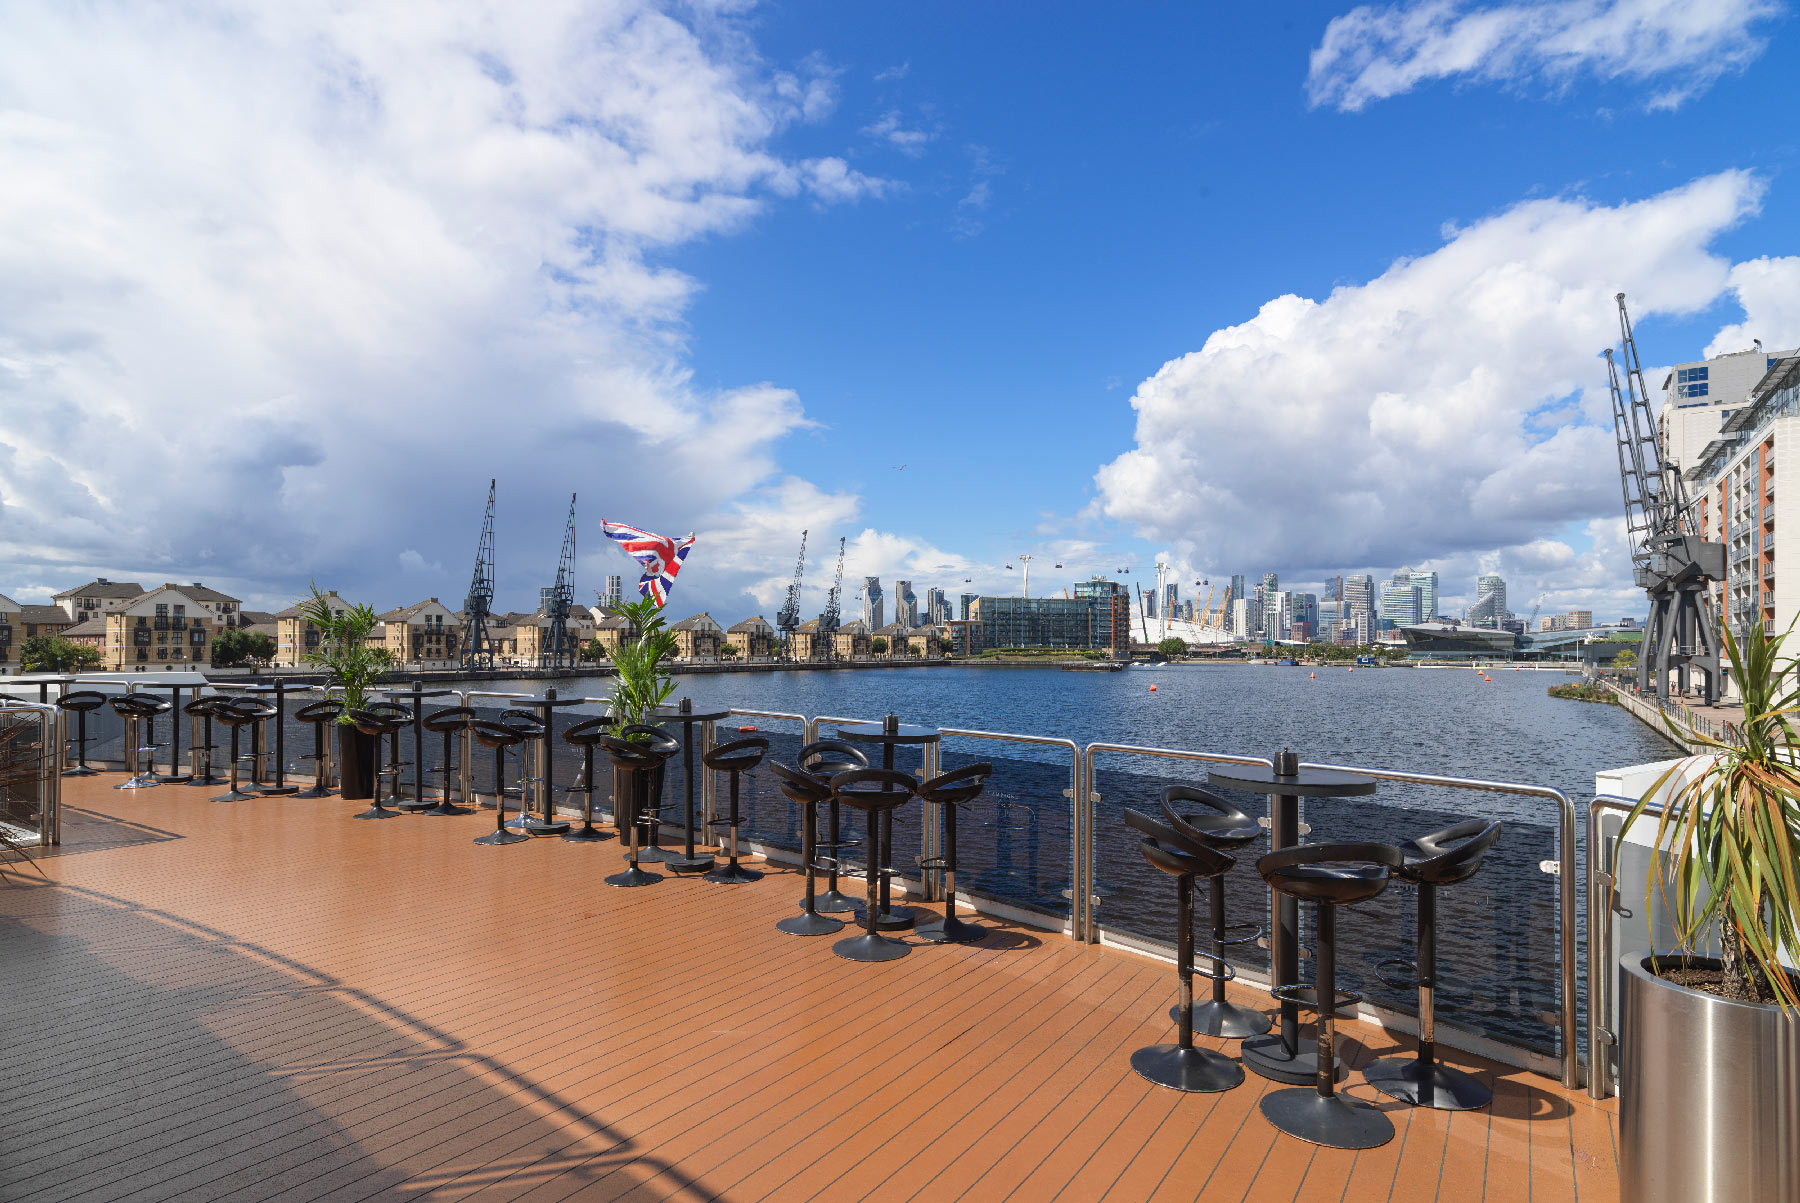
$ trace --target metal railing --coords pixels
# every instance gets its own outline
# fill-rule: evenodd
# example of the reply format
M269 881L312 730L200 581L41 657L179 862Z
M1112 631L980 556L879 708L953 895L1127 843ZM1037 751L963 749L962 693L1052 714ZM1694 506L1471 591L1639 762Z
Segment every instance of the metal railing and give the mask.
M4 744L0 744L0 790L4 790L8 811L18 803L35 803L37 846L53 846L61 843L60 779L63 762L61 712L52 704L28 702L5 698L0 700L0 735L6 736ZM27 724L38 726L35 754L28 759L21 755L16 761L9 758L18 743L18 737L6 733L10 727L15 730ZM32 846L29 840L17 840L21 845Z

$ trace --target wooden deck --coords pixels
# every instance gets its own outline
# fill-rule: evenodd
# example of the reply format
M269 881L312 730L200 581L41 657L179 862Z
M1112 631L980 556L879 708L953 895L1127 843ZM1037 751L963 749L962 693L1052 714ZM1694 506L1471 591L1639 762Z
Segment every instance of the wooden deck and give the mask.
M1224 1095L1183 1095L1146 1084L1126 1064L1134 1047L1172 1039L1173 971L1164 963L1001 923L981 946L924 946L888 965L851 964L830 954L831 939L791 939L772 926L795 909L799 882L786 869L739 888L671 878L637 891L599 884L619 866L620 846L539 841L497 849L472 845L492 816L351 822L352 804L284 798L225 804L185 785L115 793L115 775L65 782L65 846L39 855L47 881L15 863L0 877L0 957L7 1058L0 1075L0 1198L9 1201L408 1199L950 1200L1375 1199L1616 1199L1615 1112L1530 1073L1500 1071L1492 1110L1453 1115L1389 1105L1352 1074L1352 1093L1387 1105L1399 1133L1387 1147L1357 1155L1324 1150L1276 1133L1259 1114L1260 1078ZM1379 1029L1340 1026L1356 1065L1395 1046Z

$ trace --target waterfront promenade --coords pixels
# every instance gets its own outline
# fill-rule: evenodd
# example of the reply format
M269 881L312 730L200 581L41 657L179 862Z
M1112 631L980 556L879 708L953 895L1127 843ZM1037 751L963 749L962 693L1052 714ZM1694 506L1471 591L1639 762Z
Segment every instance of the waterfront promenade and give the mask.
M225 806L180 786L116 793L112 775L66 781L64 846L38 854L45 879L15 864L0 885L0 954L6 958L15 1065L0 1087L10 1131L0 1197L34 1203L224 1199L793 1200L1616 1199L1616 1109L1531 1073L1453 1057L1496 1077L1491 1110L1450 1114L1400 1108L1351 1077L1351 1093L1387 1108L1399 1134L1384 1148L1353 1155L1280 1136L1259 1118L1260 1078L1223 1095L1181 1095L1146 1084L1128 1068L1131 1049L1172 1038L1173 972L1162 961L997 922L983 944L919 948L899 962L862 966L831 956L829 942L780 936L772 924L794 911L799 879L775 865L760 883L730 888L673 879L639 891L600 888L620 850L542 840L503 850L471 845L492 816L353 823L350 803L271 798ZM1353 1067L1403 1046L1372 1025L1341 1021L1338 1030Z

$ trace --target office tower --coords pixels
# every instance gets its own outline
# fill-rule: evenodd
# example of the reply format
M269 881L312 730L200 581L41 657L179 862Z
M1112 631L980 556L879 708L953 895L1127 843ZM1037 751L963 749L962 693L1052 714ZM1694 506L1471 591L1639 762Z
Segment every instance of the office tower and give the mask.
M1230 597L1234 602L1248 597L1245 577L1241 574L1233 574L1230 579Z
M1240 633L1255 637L1263 632L1267 610L1267 586L1263 584L1255 586L1251 597L1250 624Z
M1230 630L1233 634L1243 637L1248 637L1254 634L1256 603L1253 598L1241 598L1233 601L1231 605Z
M894 621L903 625L910 630L920 625L919 620L918 600L908 580L896 580L895 585Z
M1173 618L1179 616L1178 584L1174 583L1165 584L1163 601L1164 613Z
M1376 621L1372 613L1368 611L1355 612L1348 622L1347 629L1354 644L1366 646L1374 642Z
M1497 629L1510 616L1506 604L1506 583L1498 574L1485 574L1478 578L1477 585L1478 599L1468 610L1468 621L1471 625Z
M961 621L969 621L971 608L978 595L971 593L962 593L959 597L959 617Z
M1342 603L1334 598L1318 601L1317 608L1318 637L1324 642L1333 643L1340 641L1342 622Z
M1373 615L1375 610L1375 597L1373 577L1366 574L1345 577L1343 581L1343 599L1345 606L1345 616L1348 621L1361 614Z
M623 603L623 576L614 574L610 574L605 577L605 588L603 596L603 605L615 608Z
M1408 581L1396 579L1381 584L1380 618L1383 629L1415 625L1422 623L1420 590Z
M1420 590L1422 621L1431 621L1437 617L1438 593L1438 577L1436 571L1414 571L1409 574L1409 583Z
M865 578L863 593L863 621L871 632L886 625L883 603L883 594L878 577L870 576Z

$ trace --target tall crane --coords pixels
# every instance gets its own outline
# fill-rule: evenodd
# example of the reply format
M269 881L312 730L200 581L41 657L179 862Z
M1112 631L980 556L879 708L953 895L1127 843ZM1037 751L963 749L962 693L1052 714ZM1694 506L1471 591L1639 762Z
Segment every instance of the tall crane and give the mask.
M831 659L834 643L834 637L841 623L841 608L842 586L845 561L846 539L840 536L840 546L833 583L828 593L826 606L818 621L818 633L821 643L814 651L815 658ZM821 647L824 655L818 655Z
M491 479L470 589L464 601L464 619L459 652L460 665L469 668L493 668L495 654L493 642L488 626L494 592L494 518L496 481Z
M805 553L808 531L803 529L801 545L792 580L787 590L785 601L778 614L777 625L790 658L792 654L792 638L800 623L800 599L805 559Z
M1679 690L1688 690L1691 669L1702 673L1705 704L1715 704L1720 691L1720 640L1707 600L1712 584L1725 578L1725 544L1705 540L1693 532L1680 470L1663 459L1657 423L1643 376L1623 292L1616 295L1621 337L1618 360L1606 349L1618 458L1636 584L1648 592L1650 611L1639 658L1639 686L1666 700L1671 669L1675 672Z
M539 654L539 666L556 668L573 667L577 663L578 653L574 637L568 630L568 618L572 607L576 541L575 530L576 496L572 492L555 583L545 596L544 607L549 624Z
M1216 588L1209 586L1209 591L1205 604L1200 608L1198 625L1203 628L1209 625L1213 599Z

